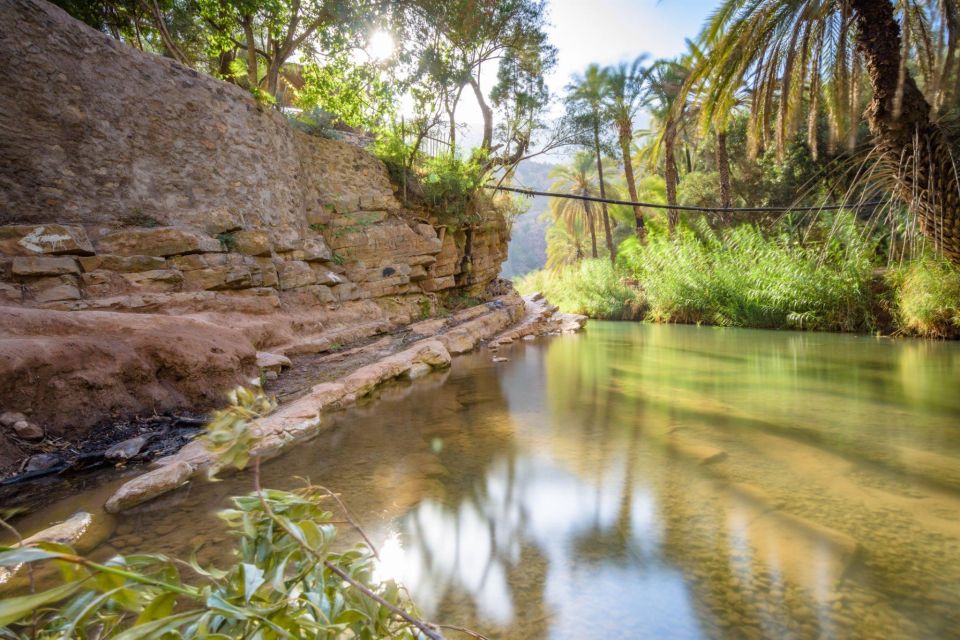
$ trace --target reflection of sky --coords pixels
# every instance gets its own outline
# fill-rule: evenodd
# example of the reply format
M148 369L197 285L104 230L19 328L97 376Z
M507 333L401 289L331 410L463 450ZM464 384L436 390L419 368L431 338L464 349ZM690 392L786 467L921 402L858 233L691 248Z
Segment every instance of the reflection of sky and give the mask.
M872 543L874 531L856 531L850 515L871 508L901 509L906 498L857 484L861 466L836 456L832 444L889 446L902 416L882 409L897 401L902 415L917 416L910 433L917 440L960 442L954 433L939 427L954 399L940 399L938 405L899 394L901 379L890 380L890 361L900 354L884 343L870 343L869 362L860 368L847 360L863 350L863 339L599 324L585 336L555 339L546 347L518 345L507 364L480 373L500 390L468 383L457 393L471 439L451 440L455 459L483 463L461 470L447 461L448 498L422 501L396 522L388 571L410 587L425 615L498 627L505 637L595 638L699 638L743 622L765 637L781 637L801 623L810 637L843 635L834 604L849 587L844 581L862 543ZM850 440L827 438L815 445L782 436L783 423L828 435L834 428ZM716 466L703 464L699 456L717 451L728 455Z
M477 500L467 499L455 506L429 500L421 503L398 523L403 550L400 554L395 537L388 545L386 565L411 589L420 608L432 616L446 596L459 593L469 597L481 618L504 628L530 615L548 615L552 638L615 637L618 632L628 637L700 637L682 574L660 558L661 539L654 493L636 482L630 499L628 532L619 532L626 459L622 452L611 457L606 468L590 481L563 467L539 443L550 429L550 414L542 405L542 350L529 349L523 359L503 371L502 388L509 407L518 448L516 454L503 454L490 465L473 493ZM527 588L511 585L510 576L530 572L536 577ZM610 540L620 540L624 553L611 554ZM522 558L533 558L529 567Z
M485 477L482 503L465 502L452 508L425 500L399 523L406 543L402 559L390 558L402 582L412 590L420 607L432 614L447 591L469 594L482 617L505 627L524 612L514 611L515 603L537 608L538 602L526 602L525 593L512 594L507 575L519 564L522 545L534 545L545 560L545 611L551 613L551 638L583 637L583 627L608 628L604 635L619 629L679 637L699 637L682 574L658 559L660 533L656 523L654 497L648 492L637 492L632 501L628 554L622 559L610 558L599 548L596 558L580 558L576 546L579 540L591 541L591 536L617 530L622 474L611 469L599 490L555 465L544 455L530 454L515 458L511 488L509 462L504 456L490 467Z

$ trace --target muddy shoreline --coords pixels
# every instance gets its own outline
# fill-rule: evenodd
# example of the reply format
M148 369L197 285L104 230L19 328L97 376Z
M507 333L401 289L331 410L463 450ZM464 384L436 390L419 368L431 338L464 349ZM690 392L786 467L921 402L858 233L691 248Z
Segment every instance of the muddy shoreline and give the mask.
M319 415L324 408L336 410L353 403L395 377L418 377L426 369L446 366L451 355L468 352L485 343L495 358L495 349L525 336L579 330L585 319L560 314L537 295L522 298L512 293L441 317L430 318L397 329L329 347L316 353L300 353L261 369L261 379L265 392L279 401L279 409L262 423L286 412L313 414L309 426L297 425L295 438L307 437L319 428ZM0 503L13 514L34 510L81 488L115 480L118 472L135 468L146 471L127 484L136 484L141 478L169 474L178 462L189 461L185 467L166 479L165 491L176 488L205 466L203 447L190 443L202 432L206 416L195 412L106 421L81 442L72 444L48 440L28 445L32 455L24 461L17 473L0 480ZM289 420L279 417L280 432L267 427L259 435L264 455L275 455L290 442L282 430L289 428ZM343 387L343 393L326 393ZM116 453L126 445L129 451Z

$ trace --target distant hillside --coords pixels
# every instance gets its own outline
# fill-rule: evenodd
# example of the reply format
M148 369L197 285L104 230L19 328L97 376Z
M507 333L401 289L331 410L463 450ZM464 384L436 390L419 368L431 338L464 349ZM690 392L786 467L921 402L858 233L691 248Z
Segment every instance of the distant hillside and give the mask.
M501 276L505 278L513 278L544 267L546 260L546 232L550 222L540 220L540 214L547 210L548 197L538 196L533 198L528 210L514 221L507 259L502 268ZM519 164L513 183L516 187L527 187L537 190L548 190L551 182L548 175L554 165L529 161Z

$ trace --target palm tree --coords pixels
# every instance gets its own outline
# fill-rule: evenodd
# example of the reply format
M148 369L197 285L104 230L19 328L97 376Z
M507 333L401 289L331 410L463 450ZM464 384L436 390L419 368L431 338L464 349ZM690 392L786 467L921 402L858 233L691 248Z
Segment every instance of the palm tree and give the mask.
M599 177L600 198L606 198L605 180L603 176L602 149L600 136L601 128L608 122L608 114L605 107L606 94L608 86L606 74L599 65L591 64L582 76L576 77L570 86L567 100L568 108L592 137L597 169ZM601 203L601 208L606 242L611 262L615 262L616 252L613 242L608 212L606 203Z
M578 262L585 257L583 242L585 236L584 227L584 220L580 217L574 218L563 218L559 220L555 220L553 225L549 226L546 233L547 246L546 255L546 268L550 270L556 270L566 265Z
M654 160L662 151L668 204L674 206L678 205L677 192L679 176L676 160L676 144L680 128L686 115L686 96L685 85L690 71L681 61L667 60L660 60L655 63L646 77L647 88L654 101L651 111L659 126L658 138L652 149ZM669 231L671 235L679 221L679 211L670 208L668 216Z
M569 164L554 166L548 175L553 181L550 188L551 192L568 193L575 195L596 197L602 193L596 169L595 161L591 152L583 151L577 153ZM569 230L576 228L588 230L591 238L591 254L593 258L598 258L594 208L590 201L562 198L552 198L549 204L549 209L555 222L560 226Z
M701 44L708 52L693 71L692 84L701 88L704 108L723 110L731 95L746 83L752 87L752 134L760 144L785 142L799 126L802 110L807 109L808 140L814 155L817 151L816 124L820 109L826 108L832 127L831 140L839 139L844 128L848 144L855 143L867 86L873 91L865 114L873 140L873 154L883 171L873 171L882 186L915 211L922 230L948 259L960 264L960 186L951 142L936 121L932 104L940 111L955 106L957 74L954 50L960 26L956 0L838 0L724 0L701 35ZM929 35L939 29L940 38Z
M626 183L632 202L638 202L638 196L631 154L631 149L634 133L634 118L646 101L647 93L645 83L647 71L644 67L646 55L636 58L631 64L621 63L605 70L607 80L606 105L617 130ZM642 208L633 204L636 234L641 241L645 240L646 232Z

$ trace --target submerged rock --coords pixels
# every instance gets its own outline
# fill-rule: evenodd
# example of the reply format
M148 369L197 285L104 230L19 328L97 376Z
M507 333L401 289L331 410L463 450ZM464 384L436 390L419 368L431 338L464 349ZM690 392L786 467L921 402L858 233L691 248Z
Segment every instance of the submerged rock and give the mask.
M105 505L106 512L117 513L133 507L179 487L189 480L193 470L191 466L185 462L176 462L171 464L165 465L139 476L121 486L108 500Z

